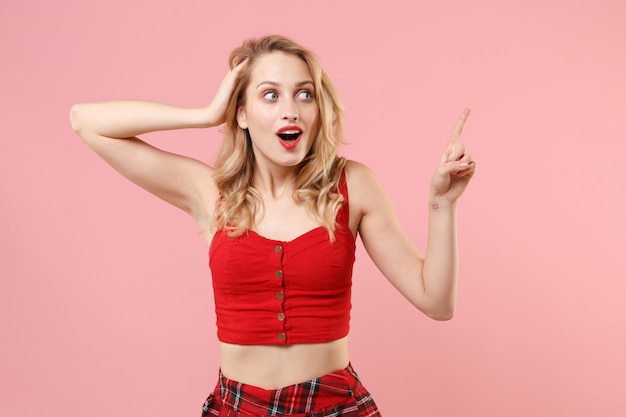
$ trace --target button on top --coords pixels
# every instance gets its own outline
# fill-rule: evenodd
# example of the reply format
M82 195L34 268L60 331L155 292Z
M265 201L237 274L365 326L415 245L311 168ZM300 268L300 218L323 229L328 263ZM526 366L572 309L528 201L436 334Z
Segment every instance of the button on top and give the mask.
M283 274L281 270L277 270L275 273L275 277L278 278L282 278L283 276Z
M280 341L284 341L286 337L285 333L280 333L278 334L278 338Z
M276 297L281 300L284 298L284 293L282 291L278 291L276 294Z
M282 246L280 245L276 245L275 247L275 251L276 253L280 253L282 250Z
M277 314L277 318L279 321L283 321L285 319L285 315L283 313L279 313Z

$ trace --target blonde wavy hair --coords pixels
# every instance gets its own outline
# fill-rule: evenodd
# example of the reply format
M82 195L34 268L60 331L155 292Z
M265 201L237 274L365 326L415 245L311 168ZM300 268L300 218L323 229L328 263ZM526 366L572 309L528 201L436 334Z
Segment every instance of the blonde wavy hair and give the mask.
M336 216L343 202L343 198L337 189L346 160L336 154L342 141L344 108L330 79L313 53L289 39L278 35L272 35L258 39L249 39L230 53L229 64L231 69L247 58L250 63L239 73L226 113L225 137L215 163L215 181L221 197L217 203L213 224L215 230L224 230L232 237L238 236L255 227L258 219L262 216L263 202L259 193L253 186L255 159L248 132L237 124L237 111L246 101L245 92L250 80L255 61L260 56L277 51L297 56L307 64L314 82L315 96L319 111L318 131L310 152L296 168L295 189L293 197L296 202L302 203L315 219L328 230L330 239L334 240L336 228Z

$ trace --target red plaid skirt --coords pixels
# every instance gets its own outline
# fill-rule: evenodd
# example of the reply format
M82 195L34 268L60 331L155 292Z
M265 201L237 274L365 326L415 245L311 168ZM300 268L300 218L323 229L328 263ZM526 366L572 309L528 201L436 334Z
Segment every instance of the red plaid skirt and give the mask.
M362 386L358 376L350 365L345 369L333 372L318 378L275 390L267 390L254 386L244 384L228 379L220 372L217 386L204 403L202 417L246 417L257 416L326 417L382 417L369 392Z

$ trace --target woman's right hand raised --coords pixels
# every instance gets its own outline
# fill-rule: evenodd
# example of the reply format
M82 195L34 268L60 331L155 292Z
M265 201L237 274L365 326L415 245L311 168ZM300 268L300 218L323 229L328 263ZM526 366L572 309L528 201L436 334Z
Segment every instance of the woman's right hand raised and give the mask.
M229 72L223 80L212 102L206 107L184 107L154 102L130 100L87 103L79 103L72 107L70 116L72 127L92 150L101 157L118 172L142 188L173 205L191 214L201 225L201 229L209 228L211 216L207 212L207 207L212 207L216 196L211 167L202 162L194 159L161 150L142 141L137 136L157 131L209 127L218 125L224 122L227 108L240 72L248 63L244 61Z
M216 94L211 103L207 106L208 116L208 126L216 126L225 122L227 108L232 95L236 80L241 71L248 65L248 59L245 59L226 74Z

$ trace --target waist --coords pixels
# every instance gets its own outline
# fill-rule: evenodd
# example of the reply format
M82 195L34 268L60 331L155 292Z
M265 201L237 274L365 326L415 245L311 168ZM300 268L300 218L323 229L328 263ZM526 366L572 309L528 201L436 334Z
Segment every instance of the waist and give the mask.
M334 407L333 415L337 415L337 407L345 406L350 407L348 402L363 398L370 395L361 384L359 378L349 363L345 368L299 383L273 390L268 390L255 386L238 382L226 377L220 372L219 381L213 393L213 398L205 404L207 416L212 402L216 401L222 407L247 415L308 415L313 412ZM353 408L356 412L357 407L355 403Z
M239 345L220 342L221 364L221 371L226 378L265 389L276 389L309 380L347 367L349 362L347 336L340 339L325 343L282 345Z

